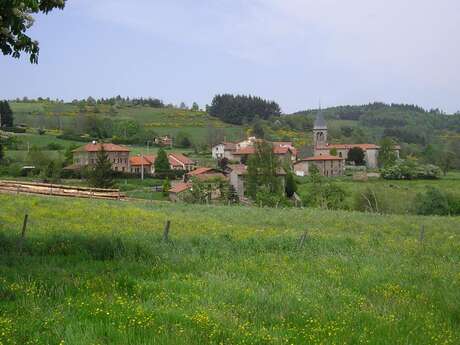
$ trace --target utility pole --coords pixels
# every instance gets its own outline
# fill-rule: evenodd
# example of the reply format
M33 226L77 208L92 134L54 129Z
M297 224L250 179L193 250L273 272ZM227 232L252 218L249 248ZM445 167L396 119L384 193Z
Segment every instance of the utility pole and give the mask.
M144 178L144 157L142 153L141 155L141 179L143 182Z

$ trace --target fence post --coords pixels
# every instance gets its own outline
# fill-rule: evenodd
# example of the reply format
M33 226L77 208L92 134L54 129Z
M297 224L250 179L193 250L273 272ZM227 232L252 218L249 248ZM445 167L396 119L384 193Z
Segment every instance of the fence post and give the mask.
M299 240L298 248L300 249L303 248L305 242L307 238L308 234L307 230L305 230L303 234L301 236Z
M169 220L167 220L165 224L163 235L163 241L168 242L169 240L169 233L171 221Z
M23 244L25 240L27 226L28 220L28 214L25 214L22 228L21 235L19 242L19 252L22 253Z
M425 236L425 227L423 224L421 227L419 240L421 244L423 244Z

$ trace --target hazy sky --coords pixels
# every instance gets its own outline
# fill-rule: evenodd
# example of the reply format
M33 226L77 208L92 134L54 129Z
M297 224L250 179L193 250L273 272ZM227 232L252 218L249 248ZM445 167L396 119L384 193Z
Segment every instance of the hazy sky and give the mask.
M41 51L39 65L30 65L26 56L18 60L0 55L0 98L27 97L76 98L116 96L153 96L173 103L197 101L201 106L210 102L215 93L249 93L278 101L285 112L316 107L320 98L324 106L367 103L373 101L415 103L427 108L438 107L449 112L460 110L460 0L128 0L69 0L66 9L38 17L30 35L40 41Z

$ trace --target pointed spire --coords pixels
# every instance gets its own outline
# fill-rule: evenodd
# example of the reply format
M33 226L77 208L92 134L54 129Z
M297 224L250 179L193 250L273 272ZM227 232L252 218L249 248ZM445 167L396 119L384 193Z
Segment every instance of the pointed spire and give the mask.
M319 103L319 110L316 117L314 124L314 129L327 129L327 125L323 114L321 104L321 100Z

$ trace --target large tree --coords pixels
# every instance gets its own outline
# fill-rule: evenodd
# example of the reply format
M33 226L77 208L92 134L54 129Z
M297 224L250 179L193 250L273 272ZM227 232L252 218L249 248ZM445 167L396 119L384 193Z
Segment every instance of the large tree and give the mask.
M397 156L395 150L395 144L391 138L383 138L380 144L379 156L378 157L380 167L386 167L391 166L396 162Z
M234 124L242 124L246 122L250 122L258 116L262 119L266 120L272 116L281 116L281 110L279 106L276 102L265 100L259 97L238 95L223 94L225 95L216 95L213 100L212 105L208 108L210 115L217 117L226 122Z
M9 105L8 101L0 101L0 123L1 127L13 127L13 113Z
M0 140L0 164L1 164L4 158L4 145L1 139Z
M11 55L15 58L19 58L22 52L29 54L30 63L38 63L39 49L39 43L27 35L26 32L33 25L34 21L32 14L41 13L47 13L56 8L64 9L66 0L2 0L0 3L0 49L4 55Z
M168 176L171 172L171 170L168 158L165 150L164 149L160 149L154 162L155 174Z
M269 143L264 141L262 142L256 143L256 150L255 154L250 156L248 160L247 179L247 192L250 197L255 200L259 191L263 191L274 194L281 194L281 182L278 176L279 170L282 168L279 160L273 152L273 146Z
M365 154L363 150L359 147L354 147L349 150L347 160L355 163L355 165L359 166L360 165L364 165Z
M113 175L112 164L104 148L102 143L101 145L101 150L97 154L97 159L95 165L91 171L90 176L90 181L91 186L99 188L109 188L113 187L114 182L113 181Z

